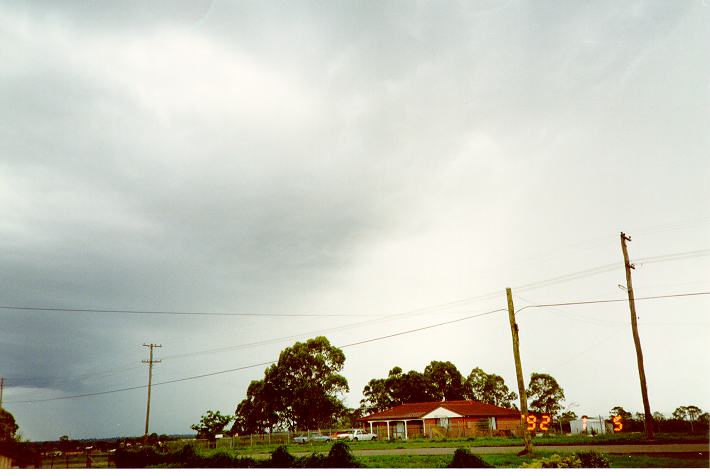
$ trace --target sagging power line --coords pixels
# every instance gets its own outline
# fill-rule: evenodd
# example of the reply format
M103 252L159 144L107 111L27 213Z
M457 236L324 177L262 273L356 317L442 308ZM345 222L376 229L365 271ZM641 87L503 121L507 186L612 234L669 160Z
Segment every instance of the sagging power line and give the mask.
M389 334L336 347L341 349L404 335L453 324L505 311L507 309L494 309L488 311L465 317L395 333ZM273 364L276 360L212 372L165 381L151 384L157 386L199 379ZM32 400L12 401L5 403L33 403L89 397L147 388L147 384L104 391L59 397ZM549 307L575 305L587 305L626 301L625 299L603 300L596 301L592 300L543 304L526 307ZM634 300L681 298L694 296L710 295L710 290L696 293L686 293L641 297Z
M498 296L498 291L493 291L488 293L446 302L399 313L376 313L366 314L334 313L330 314L318 313L272 313L238 312L188 311L113 309L100 308L23 306L0 305L0 309L24 311L36 311L70 313L124 314L133 315L182 316L248 317L297 318L339 318L362 317L375 317L379 318L406 315L483 300L487 300ZM615 262L603 266L595 267L534 282L516 286L516 291L530 290L583 278L610 271L616 269L623 262ZM710 256L710 249L695 250L663 255L652 256L635 260L636 264L647 264Z

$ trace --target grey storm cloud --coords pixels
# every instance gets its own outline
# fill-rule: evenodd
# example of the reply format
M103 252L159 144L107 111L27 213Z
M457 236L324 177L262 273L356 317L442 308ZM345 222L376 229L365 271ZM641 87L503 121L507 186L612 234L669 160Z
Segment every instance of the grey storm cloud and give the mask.
M708 64L699 60L706 35L698 24L707 10L687 2L532 2L514 1L392 2L308 1L228 2L207 1L29 2L0 5L0 258L0 305L100 309L278 312L394 312L470 294L472 286L498 286L503 269L563 235L616 227L638 210L643 218L676 216L678 208L701 215L707 167L703 162L707 96L699 95ZM8 400L70 395L145 383L142 342L165 342L164 356L204 352L199 358L165 359L157 378L175 378L272 359L278 348L209 354L213 350L335 326L332 321L294 321L7 310L0 310L0 372L19 393ZM200 388L164 395L165 418L155 415L164 432L184 432L206 404L235 405L259 370ZM119 423L98 417L107 401L72 400L49 408L66 419L43 426L41 406L12 408L31 433L48 439L74 419L82 421L76 434L112 435ZM402 363L371 353L353 365L352 397L376 366L414 368L426 356L402 352ZM678 153L692 173L672 174L667 156ZM636 196L621 200L628 176L634 177ZM115 402L128 407L143 397L137 393ZM135 426L125 409L114 418ZM674 190L673 201L657 190Z

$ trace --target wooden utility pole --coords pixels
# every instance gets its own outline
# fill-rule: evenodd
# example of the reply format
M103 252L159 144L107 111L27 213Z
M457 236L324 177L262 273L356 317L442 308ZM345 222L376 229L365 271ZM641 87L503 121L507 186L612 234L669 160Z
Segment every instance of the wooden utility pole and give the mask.
M648 440L654 440L653 425L653 418L650 410L650 406L648 397L642 350L637 325L637 319L634 295L632 286L631 269L635 269L634 265L629 262L628 252L626 242L631 241L631 237L627 236L621 231L620 236L621 245L625 264L628 298L631 317L631 324L637 359L645 418L645 424L646 436Z
M2 408L3 397L4 383L4 377L3 377L1 378L0 379L0 408Z
M142 360L143 363L149 363L148 383L147 404L146 412L145 431L144 437L147 441L148 436L149 426L150 404L151 393L152 377L152 367L154 363L160 363L160 360L153 360L153 349L162 347L162 345L150 343L151 344L143 344L144 347L149 347L149 360Z
M524 380L520 357L519 346L518 327L515 321L515 314L511 288L506 288L507 304L513 344L513 351L516 369L516 373L520 397L520 401L522 417L521 427L522 427L525 450L520 454L531 454L533 450L532 445L531 437L528 431L527 424L528 411L527 404L527 399L525 391Z

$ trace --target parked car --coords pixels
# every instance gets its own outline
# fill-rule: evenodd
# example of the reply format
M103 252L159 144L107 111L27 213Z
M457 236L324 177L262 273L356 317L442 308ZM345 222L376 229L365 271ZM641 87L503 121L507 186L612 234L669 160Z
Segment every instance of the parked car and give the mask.
M373 433L370 433L360 429L353 429L343 433L339 433L337 436L338 439L348 439L351 441L364 441L375 440L377 439L377 435Z
M321 435L323 434L316 432L308 434L305 433L293 438L294 443L303 444L310 442L329 442L332 440L330 436L326 435Z
M328 435L323 435L319 433L314 433L310 435L310 441L317 442L328 442L332 441L332 438Z

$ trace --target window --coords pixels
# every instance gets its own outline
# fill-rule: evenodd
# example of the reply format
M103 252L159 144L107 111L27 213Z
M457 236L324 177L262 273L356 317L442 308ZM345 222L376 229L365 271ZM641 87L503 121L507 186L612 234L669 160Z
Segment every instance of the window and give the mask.
M449 427L449 419L447 418L439 418L438 423L438 425L442 427L447 428Z

